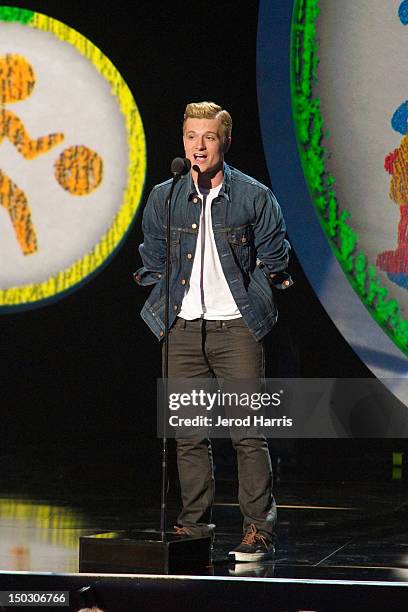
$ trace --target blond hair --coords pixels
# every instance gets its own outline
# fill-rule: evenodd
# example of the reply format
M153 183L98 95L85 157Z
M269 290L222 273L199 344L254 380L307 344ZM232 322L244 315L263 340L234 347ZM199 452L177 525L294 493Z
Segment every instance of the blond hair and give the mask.
M213 102L207 101L192 103L187 104L184 114L183 129L186 121L188 118L207 119L220 119L224 142L231 137L232 125L232 119L229 113Z

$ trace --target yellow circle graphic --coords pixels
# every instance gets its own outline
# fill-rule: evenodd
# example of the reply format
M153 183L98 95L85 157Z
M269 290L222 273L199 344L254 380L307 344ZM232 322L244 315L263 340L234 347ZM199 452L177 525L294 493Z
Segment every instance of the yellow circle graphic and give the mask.
M86 38L65 24L41 14L9 7L0 7L0 312L15 307L38 305L43 301L55 297L83 282L101 266L120 244L134 219L141 199L146 171L146 147L142 120L133 96L124 80L110 60Z

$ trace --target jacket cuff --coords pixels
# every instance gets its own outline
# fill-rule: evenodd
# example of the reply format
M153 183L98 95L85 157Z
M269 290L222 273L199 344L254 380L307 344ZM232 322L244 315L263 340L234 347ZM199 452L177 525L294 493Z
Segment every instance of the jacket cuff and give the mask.
M148 286L156 283L163 277L162 273L149 271L144 267L142 267L136 271L133 275L135 282L141 286Z
M257 265L265 276L272 287L281 290L287 289L294 284L294 282L289 273L285 271L272 272L268 269L264 263L258 260Z
M288 288L294 284L294 282L289 273L283 272L279 272L274 275L270 274L270 281L273 287L277 289L283 290Z

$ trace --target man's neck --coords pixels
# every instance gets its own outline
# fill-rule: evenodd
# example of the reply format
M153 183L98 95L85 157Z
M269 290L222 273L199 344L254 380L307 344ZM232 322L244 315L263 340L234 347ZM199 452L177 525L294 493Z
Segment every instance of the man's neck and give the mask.
M201 173L196 171L192 169L191 171L193 180L195 184L197 184L199 188L207 190L217 187L223 183L224 177L224 173L222 167L218 172L213 175L209 175L208 173Z

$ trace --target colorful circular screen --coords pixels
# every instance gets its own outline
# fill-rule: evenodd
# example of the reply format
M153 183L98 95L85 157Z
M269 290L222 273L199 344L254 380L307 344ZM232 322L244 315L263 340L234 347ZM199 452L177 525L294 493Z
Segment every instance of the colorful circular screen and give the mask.
M368 0L336 2L328 0L296 0L278 5L270 0L261 0L258 19L257 70L258 97L264 147L273 186L284 211L290 238L310 283L337 327L367 366L382 380L404 377L408 374L408 248L406 244L408 233L407 129L408 111L408 82L401 67L408 45L408 1L372 2ZM300 314L308 318L300 303Z
M115 67L103 53L82 35L65 24L39 13L10 7L0 7L0 311L29 307L57 297L84 282L102 266L121 243L136 214L142 193L146 169L145 137L140 114L129 88Z

